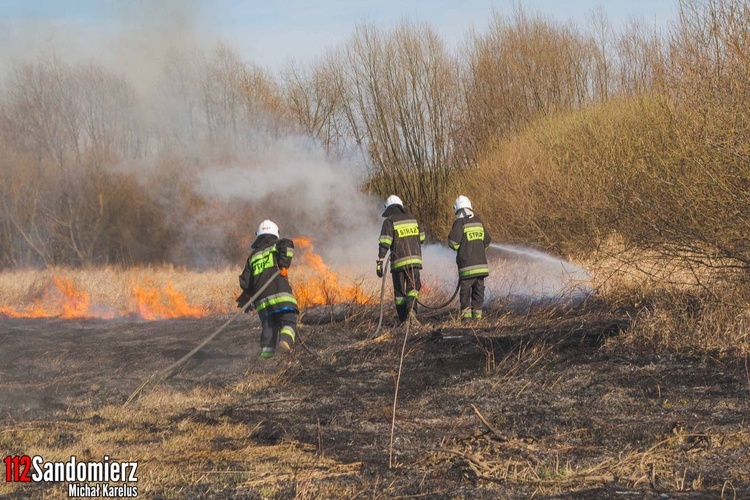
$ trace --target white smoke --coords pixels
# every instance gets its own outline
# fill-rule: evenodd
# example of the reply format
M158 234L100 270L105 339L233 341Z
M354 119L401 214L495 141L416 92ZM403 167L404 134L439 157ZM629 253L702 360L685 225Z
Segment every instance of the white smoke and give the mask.
M363 265L367 262L373 262L377 254L377 242L380 226L380 201L364 193L361 188L366 176L366 168L361 159L333 160L327 156L322 146L309 137L290 134L266 141L254 153L252 159L241 165L235 164L222 169L207 168L199 173L197 191L204 196L218 199L230 205L241 201L254 205L260 220L267 218L279 223L281 237L308 237L314 239L315 251L321 253L326 261L338 267Z

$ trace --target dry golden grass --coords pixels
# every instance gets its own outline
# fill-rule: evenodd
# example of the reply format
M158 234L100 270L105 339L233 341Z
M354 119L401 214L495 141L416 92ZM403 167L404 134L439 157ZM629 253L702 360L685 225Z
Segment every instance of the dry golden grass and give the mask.
M440 450L436 450L426 463L442 462L459 459L462 463L476 478L498 483L532 485L536 487L536 494L555 495L568 491L593 487L615 482L633 489L648 487L678 492L687 491L700 491L703 485L701 476L689 475L685 465L685 455L704 453L718 437L707 433L694 433L675 427L671 433L652 445L641 449L624 449L614 456L602 448L590 447L590 452L600 451L596 458L583 462L572 463L566 456L568 451L575 447L567 443L568 433L533 442L522 439L497 436L474 439L468 442L452 443ZM724 449L741 451L750 436L746 431L732 436L720 436Z
M663 349L673 352L708 352L722 356L742 356L750 351L750 339L747 326L750 319L750 297L741 287L731 286L719 272L687 266L684 260L655 253L628 249L613 237L608 242L581 264L592 273L591 285L611 309L628 309L633 317L632 325L618 341L651 349ZM47 270L19 270L0 273L0 313L9 311L39 316L40 307L46 317L63 316L67 313L55 285L55 278L62 278L76 291L87 296L90 302L80 308L83 315L104 317L138 315L149 319L175 316L199 316L236 311L234 299L239 290L237 284L237 268L201 272L168 266L124 268L110 267L84 269L54 268ZM377 281L340 276L325 268L324 275L312 267L299 267L290 278L302 307L336 304L374 304L379 294ZM494 279L501 280L513 273L500 271ZM514 289L532 286L520 282ZM145 306L149 301L156 303L149 309ZM154 318L147 316L153 308Z
M683 259L640 250L625 249L612 242L585 263L592 272L592 283L609 308L629 310L632 317L631 326L614 342L647 349L680 353L709 354L721 357L741 357L750 352L750 297L742 283L728 278L723 270L692 266Z
M592 273L592 286L602 294L616 293L625 289L641 289L645 290L658 286L669 286L684 290L699 289L702 283L709 283L715 280L716 274L705 268L691 268L684 260L674 256L665 256L656 252L635 248L628 248L617 234L612 234L594 251L585 258L581 259L580 265Z
M313 446L295 441L284 441L271 445L255 442L251 436L265 421L260 417L257 422L238 422L211 411L231 404L235 398L285 383L284 371L274 375L253 374L222 392L202 387L185 393L158 388L128 407L106 406L96 411L69 415L72 421L30 422L0 429L0 449L31 455L42 455L46 461L68 461L73 454L80 461L96 461L107 455L115 461L138 461L138 482L128 484L137 487L139 497L187 498L209 488L213 496L219 496L224 489L244 488L261 493L263 497L275 497L292 483L297 495L304 493L309 499L324 496L346 496L354 493L343 486L330 484L325 479L342 476L357 476L359 464L343 464L320 455ZM52 486L44 492L45 498L67 498L67 483ZM18 493L23 489L20 483L4 483L0 484L0 495ZM40 496L39 490L24 491Z

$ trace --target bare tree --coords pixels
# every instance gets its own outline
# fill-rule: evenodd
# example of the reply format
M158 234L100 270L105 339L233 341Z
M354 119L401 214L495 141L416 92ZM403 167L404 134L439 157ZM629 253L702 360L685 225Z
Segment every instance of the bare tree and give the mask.
M640 95L658 91L663 83L665 67L665 51L662 37L652 29L647 28L639 21L630 21L624 32L616 42L617 78L617 89L619 94Z
M457 95L457 69L437 33L429 27L403 24L391 32L385 33L369 25L360 25L343 53L343 62L338 66L343 84L343 112L355 142L366 148L376 170L372 174L372 187L382 193L399 192L419 214L438 214L440 200L448 187L451 172L459 166L454 139L454 132L459 111Z
M303 133L313 136L330 152L341 152L340 147L345 141L341 131L339 117L336 113L340 110L343 98L343 93L340 80L332 69L333 61L329 58L307 68L293 62L289 63L282 73L282 77L284 84L284 100L289 109L290 114L299 125Z
M511 21L494 12L487 34L473 36L466 59L464 98L466 103L469 134L475 142L475 155L495 138L508 137L539 117L577 108L591 101L592 91L589 84L592 78L595 59L590 39L580 34L573 26L560 24L539 16L531 18L519 7Z
M281 94L279 86L269 73L261 67L246 64L240 60L239 56L224 45L219 45L211 57L206 60L200 76L201 98L200 110L203 115L209 141L224 141L228 140L236 146L254 147L254 143L265 134L278 135L284 121L282 113Z

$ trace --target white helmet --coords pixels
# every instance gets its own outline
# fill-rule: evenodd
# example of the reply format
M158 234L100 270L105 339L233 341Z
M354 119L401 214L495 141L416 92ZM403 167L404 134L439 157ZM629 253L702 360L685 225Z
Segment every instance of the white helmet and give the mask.
M397 204L395 205L400 205L403 209L403 203L402 201L398 196L394 195L390 195L386 200L384 205L386 209L392 205Z
M278 226L273 222L269 220L265 220L260 223L256 232L256 236L259 236L263 234L271 234L279 238L279 233Z
M461 195L454 201L454 213L462 209L467 209L472 210L472 205L469 199L465 195Z

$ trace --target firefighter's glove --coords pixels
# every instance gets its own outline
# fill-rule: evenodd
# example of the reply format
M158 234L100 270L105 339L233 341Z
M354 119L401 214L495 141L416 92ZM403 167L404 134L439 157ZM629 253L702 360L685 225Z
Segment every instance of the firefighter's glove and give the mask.
M247 303L250 298L250 294L249 296L244 290L236 299L238 309L239 308L243 308Z
M285 277L287 277L288 273L288 268L280 268L280 276Z
M383 261L382 259L378 259L377 261L376 259L376 273L379 278L383 278Z

